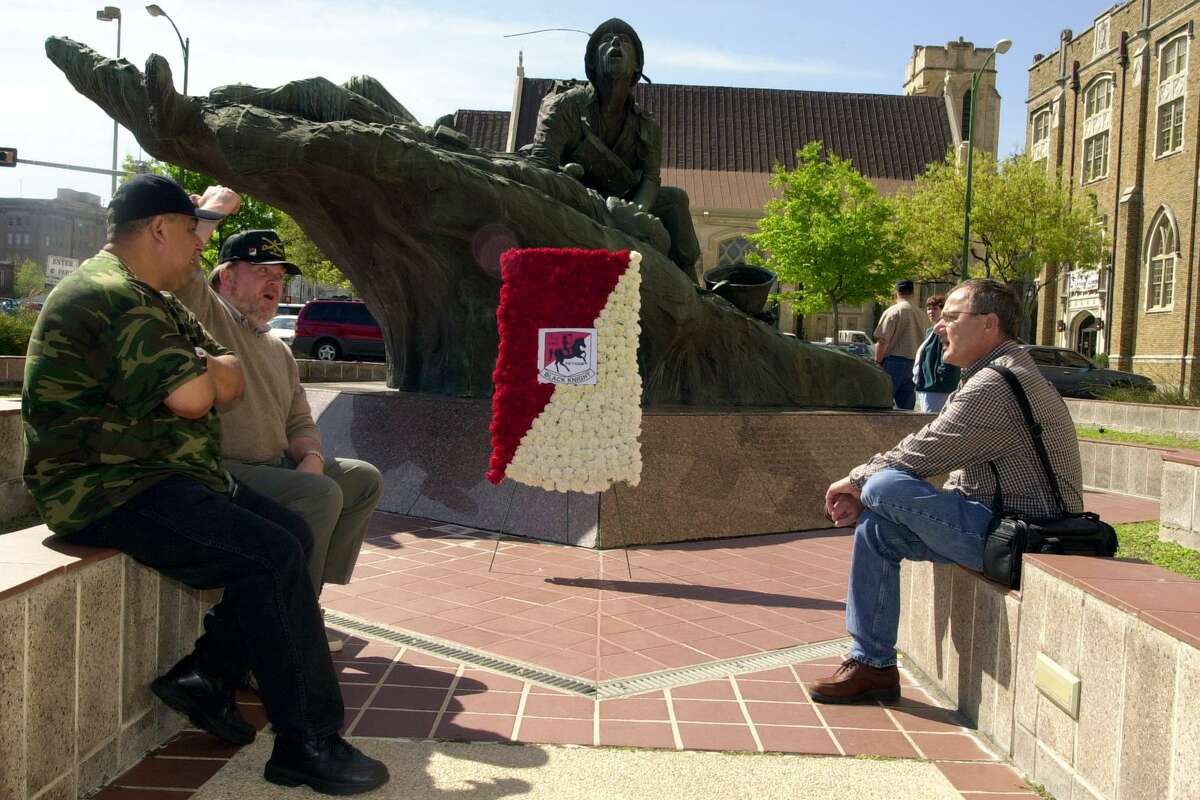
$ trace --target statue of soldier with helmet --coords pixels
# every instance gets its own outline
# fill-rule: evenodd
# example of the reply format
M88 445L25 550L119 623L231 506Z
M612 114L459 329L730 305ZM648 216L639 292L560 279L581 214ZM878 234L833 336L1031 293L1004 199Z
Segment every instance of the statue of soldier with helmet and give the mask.
M643 76L644 50L636 31L625 21L614 18L603 23L590 35L585 54L586 83L558 83L543 101L533 141L527 151L529 159L539 166L564 172L605 197L608 209L624 228L636 228L636 215L649 213L660 220L670 236L670 258L693 282L700 249L690 214L687 192L677 187L661 186L662 134L660 126L634 101L633 88Z

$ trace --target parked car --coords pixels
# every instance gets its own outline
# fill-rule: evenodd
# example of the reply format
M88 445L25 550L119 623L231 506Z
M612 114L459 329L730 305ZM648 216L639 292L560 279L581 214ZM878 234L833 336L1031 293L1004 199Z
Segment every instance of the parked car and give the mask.
M314 300L305 305L298 315L292 347L293 353L299 357L309 357L328 361L360 358L383 359L385 354L384 341L381 329L364 302L343 300Z
M268 322L268 333L290 347L294 339L297 320L297 316L276 316Z
M1150 379L1133 373L1098 367L1083 355L1071 349L1045 346L1022 345L1038 366L1041 372L1063 397L1091 398L1098 389L1120 387L1154 389L1154 384Z
M305 304L300 303L280 303L277 307L276 316L287 317L297 317Z

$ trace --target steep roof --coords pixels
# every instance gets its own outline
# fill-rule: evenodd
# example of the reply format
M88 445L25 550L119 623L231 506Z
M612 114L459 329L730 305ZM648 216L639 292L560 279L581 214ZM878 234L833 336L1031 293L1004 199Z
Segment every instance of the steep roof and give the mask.
M663 84L639 84L635 90L637 100L663 127L663 169L735 172L770 172L777 162L794 168L796 150L815 138L823 141L827 149L852 161L867 177L911 181L931 162L942 160L954 141L942 97L929 97ZM516 140L518 148L532 140L541 101L555 81L525 78L523 82Z
M508 127L510 112L502 111L472 110L460 109L454 113L453 124L454 129L468 135L473 146L486 148L495 151L503 151L506 145Z

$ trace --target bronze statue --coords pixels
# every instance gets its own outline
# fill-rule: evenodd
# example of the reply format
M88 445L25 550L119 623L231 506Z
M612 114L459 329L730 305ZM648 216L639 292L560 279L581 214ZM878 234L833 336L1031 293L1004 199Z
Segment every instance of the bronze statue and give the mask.
M589 37L585 55L586 84L559 83L543 101L533 142L528 149L529 158L540 166L565 172L605 197L607 207L614 216L633 227L636 215L648 213L661 220L670 237L669 256L692 281L696 282L695 265L701 253L690 214L687 193L679 188L661 186L662 133L659 125L634 101L633 88L643 76L644 50L636 31L625 21L615 18L602 23Z
M864 361L835 350L800 343L743 314L715 295L699 291L665 254L675 246L657 217L607 200L557 168L545 169L521 156L474 149L448 132L420 125L375 83L363 80L341 87L320 79L296 82L274 91L242 86L219 90L208 98L176 94L169 64L158 54L148 58L145 74L126 61L109 59L70 39L50 37L46 53L77 89L132 132L149 155L204 174L287 212L340 268L374 309L383 329L388 353L388 385L394 388L456 396L489 397L497 354L498 252L505 247L572 247L643 252L640 363L646 405L756 405L891 408L888 377ZM611 70L620 67L617 48L632 66L626 44L618 40L602 50Z

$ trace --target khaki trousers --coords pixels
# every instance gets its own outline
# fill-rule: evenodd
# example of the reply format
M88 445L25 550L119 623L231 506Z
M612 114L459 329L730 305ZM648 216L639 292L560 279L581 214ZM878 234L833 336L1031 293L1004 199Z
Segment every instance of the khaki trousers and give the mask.
M292 461L285 459L280 467L223 460L222 465L240 482L302 516L311 528L314 543L307 568L315 590L319 595L323 583L348 584L370 519L378 503L382 489L382 476L373 465L360 460L328 458L323 476L295 471Z

